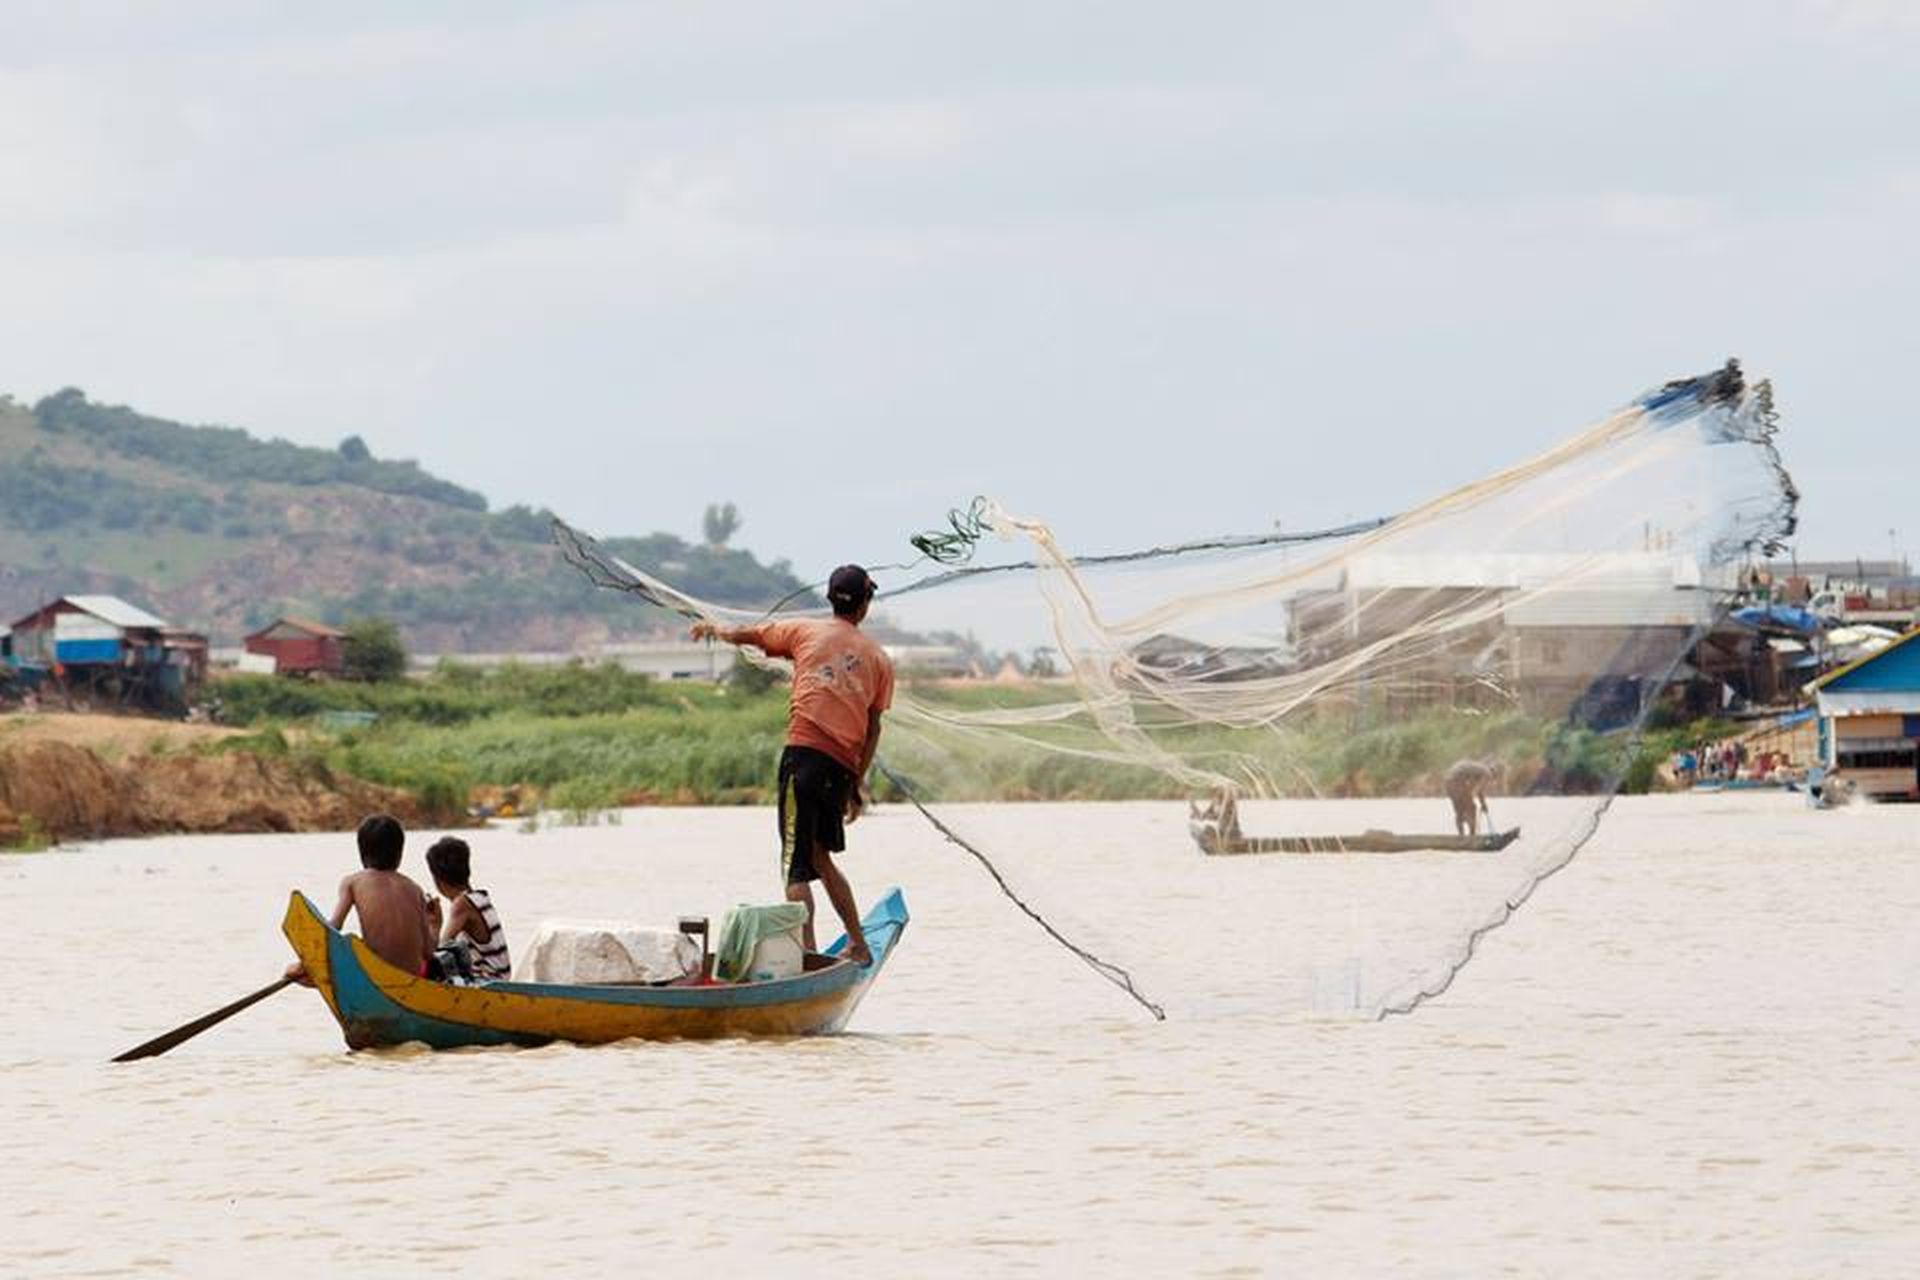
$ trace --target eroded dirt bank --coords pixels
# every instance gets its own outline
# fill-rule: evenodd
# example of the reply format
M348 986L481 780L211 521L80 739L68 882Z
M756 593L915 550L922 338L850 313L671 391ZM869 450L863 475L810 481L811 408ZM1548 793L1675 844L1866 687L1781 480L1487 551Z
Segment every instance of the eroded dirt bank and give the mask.
M69 742L45 741L0 745L0 846L40 835L61 840L171 833L349 831L369 812L387 811L411 824L427 817L410 795L297 764L235 752L217 755L143 754L114 759Z

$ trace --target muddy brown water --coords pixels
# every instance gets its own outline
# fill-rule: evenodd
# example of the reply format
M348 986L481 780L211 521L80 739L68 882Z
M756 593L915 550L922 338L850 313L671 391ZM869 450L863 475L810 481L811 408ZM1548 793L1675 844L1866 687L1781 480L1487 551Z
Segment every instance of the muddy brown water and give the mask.
M818 1041L348 1054L316 995L291 990L157 1061L109 1067L110 1054L256 987L285 963L277 922L290 884L325 898L353 860L350 836L217 836L125 841L0 860L0 906L12 952L1 970L0 1275L617 1274L1634 1275L1903 1274L1920 1244L1919 808L1812 813L1788 795L1658 797L1622 801L1585 854L1495 936L1447 995L1411 1017L1364 1023L1245 997L1260 981L1195 929L1234 890L1229 919L1264 919L1282 933L1391 938L1402 906L1382 891L1384 919L1327 921L1295 877L1198 865L1171 805L958 806L945 812L1036 885L1036 898L1111 939L1170 997L1175 1016L1155 1025L1006 906L977 867L904 810L886 809L854 829L847 866L863 899L902 883L916 919L848 1036ZM662 919L768 896L771 817L763 810L639 810L612 827L474 834L476 865L519 939L544 915ZM1038 849L1059 850L1050 871L1026 861Z

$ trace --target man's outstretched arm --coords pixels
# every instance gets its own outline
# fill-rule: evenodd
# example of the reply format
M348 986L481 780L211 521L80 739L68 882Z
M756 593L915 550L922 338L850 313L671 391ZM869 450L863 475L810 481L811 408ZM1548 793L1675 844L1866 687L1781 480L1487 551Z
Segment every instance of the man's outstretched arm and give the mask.
M785 628L778 623L766 623L737 627L728 627L707 619L695 620L690 627L690 636L695 640L716 639L731 645L753 645L771 657L793 657Z

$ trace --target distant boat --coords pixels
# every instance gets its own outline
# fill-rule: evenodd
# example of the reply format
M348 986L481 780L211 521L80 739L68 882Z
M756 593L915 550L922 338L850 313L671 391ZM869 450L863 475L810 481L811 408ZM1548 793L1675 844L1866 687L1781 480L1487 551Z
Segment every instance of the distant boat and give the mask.
M591 1044L630 1039L701 1039L819 1035L840 1032L892 952L909 918L903 894L894 888L864 917L863 926L873 959L865 968L843 959L844 936L822 953L806 957L806 970L795 977L753 983L675 986L546 984L505 982L459 987L409 974L377 956L360 937L335 932L310 898L293 892L282 928L354 1050L419 1042L435 1048L509 1044L531 1046L560 1041Z
M1498 852L1514 842L1521 835L1518 828L1480 835L1399 834L1373 828L1357 835L1336 835L1249 837L1233 834L1222 837L1212 825L1196 824L1192 827L1194 838L1204 852L1217 856L1272 853L1315 854L1341 853Z

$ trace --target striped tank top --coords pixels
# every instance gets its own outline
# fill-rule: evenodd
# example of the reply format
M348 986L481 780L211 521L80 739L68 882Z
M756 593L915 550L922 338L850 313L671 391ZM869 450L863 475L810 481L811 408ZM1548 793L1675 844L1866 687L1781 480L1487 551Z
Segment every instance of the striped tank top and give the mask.
M488 927L488 939L483 944L466 933L461 936L468 946L474 981L506 980L510 976L511 962L502 924L488 892L477 889L468 889L465 897Z

